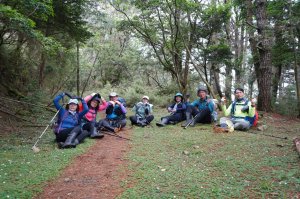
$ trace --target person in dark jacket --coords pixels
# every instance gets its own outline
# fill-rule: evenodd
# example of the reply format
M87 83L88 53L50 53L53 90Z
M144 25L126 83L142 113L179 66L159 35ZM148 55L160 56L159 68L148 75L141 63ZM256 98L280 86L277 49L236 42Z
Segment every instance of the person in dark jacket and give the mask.
M125 115L127 111L125 106L118 100L118 94L114 92L111 92L109 96L110 102L109 100L108 105L106 109L106 118L99 121L98 126L97 128L100 130L108 130L115 133L119 132L122 128L126 126L126 119Z
M176 96L175 94L174 99L175 103L174 103L167 108L167 109L170 114L169 116L162 117L160 122L155 124L158 125L156 126L162 127L168 124L175 124L184 120L185 118L185 114L186 106L183 102L183 95L180 93L176 93Z
M201 86L197 91L197 95L199 98L191 103L187 106L186 115L186 122L182 124L182 128L183 127L189 126L187 125L194 126L196 122L197 123L207 123L205 124L211 123L214 119L212 115L215 109L215 104L213 100L208 98L207 95L208 92L206 88Z
M57 127L55 128L54 132L56 136L56 140L59 144L59 148L71 148L76 147L76 145L83 141L83 140L86 136L84 135L88 133L87 131L82 131L80 124L81 120L83 117L88 111L89 110L87 105L85 101L81 98L76 99L72 98L69 101L65 108L62 107L59 103L59 102L65 95L65 93L61 93L60 95L56 96L56 97L53 101L56 108L59 111ZM79 105L78 107L79 102L78 99L80 99L83 106L83 110L79 113Z

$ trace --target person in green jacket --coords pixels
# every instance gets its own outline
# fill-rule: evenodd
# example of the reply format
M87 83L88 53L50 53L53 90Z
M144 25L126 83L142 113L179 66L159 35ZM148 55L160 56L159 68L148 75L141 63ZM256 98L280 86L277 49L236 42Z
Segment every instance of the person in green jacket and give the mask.
M225 116L231 116L231 120L234 125L234 129L237 130L241 130L245 131L247 130L251 127L250 118L253 118L255 115L255 100L253 99L250 101L245 98L244 94L244 90L241 88L236 88L234 92L236 98L228 108L226 108L226 98L224 97L223 96L221 100L222 110ZM226 127L226 119L229 119L225 117L221 118L220 119L220 123L221 127Z

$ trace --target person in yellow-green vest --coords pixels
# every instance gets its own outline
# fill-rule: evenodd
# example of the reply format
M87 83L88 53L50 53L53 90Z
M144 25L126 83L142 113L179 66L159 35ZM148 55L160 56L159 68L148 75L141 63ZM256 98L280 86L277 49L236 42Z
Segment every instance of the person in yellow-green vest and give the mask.
M231 105L227 108L226 107L226 98L224 97L223 96L221 100L222 110L225 116L231 116L231 120L234 126L235 131L236 130L240 130L244 131L248 130L251 126L250 120L255 116L255 98L250 101L245 98L244 94L244 90L241 88L236 88L234 92L235 96L235 101L233 101ZM226 121L226 118L220 118L220 123L221 127L226 127L226 123L221 121Z

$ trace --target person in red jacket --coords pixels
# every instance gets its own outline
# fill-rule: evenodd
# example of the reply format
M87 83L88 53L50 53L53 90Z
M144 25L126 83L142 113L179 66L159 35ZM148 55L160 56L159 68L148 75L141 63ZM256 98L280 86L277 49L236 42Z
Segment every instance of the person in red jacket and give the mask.
M98 93L92 93L84 98L84 99L88 106L89 110L85 115L82 120L82 128L83 130L87 130L90 133L86 136L90 136L92 138L103 138L104 136L105 135L100 132L98 132L95 126L96 122L97 113L106 109L108 104L105 99L101 98L101 95Z

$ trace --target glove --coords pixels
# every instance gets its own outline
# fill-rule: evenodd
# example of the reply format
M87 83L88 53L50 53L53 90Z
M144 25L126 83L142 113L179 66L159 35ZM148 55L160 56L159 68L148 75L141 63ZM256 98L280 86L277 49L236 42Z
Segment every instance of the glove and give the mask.
M98 93L95 95L100 99L101 99L101 95Z
M70 98L72 98L72 95L66 92L64 94L68 96Z
M83 98L78 96L73 96L72 99L76 99L80 101L83 101Z

